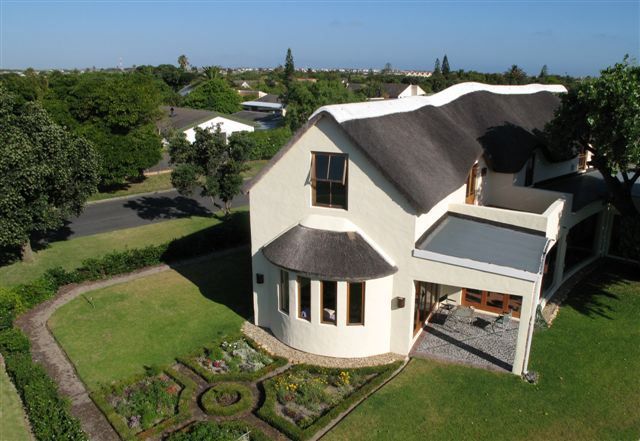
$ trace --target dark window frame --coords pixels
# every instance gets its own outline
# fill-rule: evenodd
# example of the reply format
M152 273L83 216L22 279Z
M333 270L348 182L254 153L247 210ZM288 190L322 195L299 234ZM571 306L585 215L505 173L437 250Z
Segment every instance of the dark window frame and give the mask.
M348 175L349 159L348 155L340 153L318 152L312 152L311 169L312 206L343 209L348 211ZM327 178L318 178L316 175L316 159L318 155L329 156L328 169L328 176L330 173L330 165L331 157L340 157L344 158L344 163L343 176L341 181L333 180L327 176ZM318 182L329 184L329 204L321 203L317 202L317 190ZM334 185L340 185L344 187L344 204L332 204L333 194L332 189Z
M311 291L311 284L312 280L310 278L298 276L297 279L297 286L298 314L298 318L306 321L311 322L312 304L311 306L312 301L311 296L312 298ZM307 318L302 317L302 288L301 290L302 285L301 281L304 279L308 281L309 291L309 313Z
M289 272L285 270L281 269L280 272L280 279L278 287L278 307L279 311L289 316L290 310L290 306L289 289L290 283ZM283 301L286 297L286 310L283 306ZM286 277L286 280L282 277Z
M320 318L321 323L324 324L334 325L337 326L338 310L338 281L329 281L321 280L320 283L321 312ZM331 283L335 284L335 320L333 321L329 320L325 320L324 316L325 302L325 296L324 298L325 290L325 283Z
M366 284L363 280L363 282L347 282L347 305L346 320L347 326L365 326L365 304L366 296L365 298L366 288ZM362 286L361 293L361 318L360 322L351 322L350 306L351 304L351 284L359 284Z

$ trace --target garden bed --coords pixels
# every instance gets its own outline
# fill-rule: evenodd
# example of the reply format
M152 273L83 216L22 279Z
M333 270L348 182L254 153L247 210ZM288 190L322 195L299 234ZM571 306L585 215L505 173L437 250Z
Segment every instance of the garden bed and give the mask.
M210 415L223 416L229 416L249 410L252 406L254 402L253 394L250 388L242 384L230 382L224 382L216 385L207 390L202 396L200 400L202 408Z
M261 431L241 421L232 421L219 423L209 422L197 422L180 431L175 432L168 436L167 441L201 441L205 440L228 441L236 441L242 439L249 441L269 441L269 438Z
M104 388L100 391L92 394L92 398L121 437L125 440L139 438L143 439L155 435L176 424L185 420L190 416L189 409L189 403L194 392L196 385L189 379L172 369L166 369L162 371L149 369L145 375L136 377L126 382L120 382Z
M286 364L286 359L271 355L261 349L251 340L245 337L237 337L217 342L202 349L188 357L182 357L177 360L190 368L209 382L236 380L241 381L253 381L263 376L267 373Z
M388 365L354 369L335 369L304 365L297 365L277 376L264 382L266 400L258 412L258 416L294 440L303 440L309 438L334 418L383 382L401 363L398 362Z

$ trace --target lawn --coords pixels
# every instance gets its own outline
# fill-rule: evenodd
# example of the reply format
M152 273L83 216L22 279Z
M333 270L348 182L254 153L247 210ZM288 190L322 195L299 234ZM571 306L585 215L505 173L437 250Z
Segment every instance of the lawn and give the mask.
M21 401L9 379L5 371L3 366L0 366L0 440L15 441L28 441L31 439L27 429Z
M0 268L0 285L7 286L31 281L42 275L47 269L57 266L61 266L66 269L73 269L79 266L84 259L91 258L96 258L113 251L161 244L176 238L183 237L219 223L219 219L212 217L198 217L194 217L172 220L143 226L120 230L51 243L48 247L37 252L35 261L30 263L18 262Z
M638 272L609 265L575 288L550 329L536 333L533 343L530 367L541 375L539 385L529 385L514 376L418 359L413 360L400 375L364 403L327 435L326 440L445 440L461 439L488 440L637 440L640 435L640 322L640 278Z
M171 189L173 187L171 183L171 173L164 173L145 177L144 181L138 182L128 183L110 190L96 193L89 198L89 201L96 201L108 199L116 197L128 196L136 194L153 192Z
M170 365L176 356L187 354L225 334L238 333L243 319L251 314L251 276L250 257L248 251L238 251L224 257L214 258L126 283L91 292L68 303L56 311L48 323L54 335L73 362L80 376L92 391L99 385L125 379L144 372L144 366Z

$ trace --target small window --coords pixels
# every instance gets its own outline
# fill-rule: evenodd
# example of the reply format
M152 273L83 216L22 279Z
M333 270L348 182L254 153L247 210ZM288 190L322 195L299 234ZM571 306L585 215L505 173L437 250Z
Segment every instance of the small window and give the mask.
M348 310L347 325L364 325L365 292L365 287L364 282L360 283L348 283Z
M289 314L289 272L282 270L280 270L279 297L279 310L286 314Z
M322 315L322 323L332 324L336 325L337 307L337 282L333 281L321 281Z
M310 279L303 277L298 277L298 314L299 318L309 321L311 321L311 283Z
M347 209L347 185L348 165L347 156L340 154L318 153L313 153L312 160L312 169L311 173L313 197L312 201L314 206L321 206Z

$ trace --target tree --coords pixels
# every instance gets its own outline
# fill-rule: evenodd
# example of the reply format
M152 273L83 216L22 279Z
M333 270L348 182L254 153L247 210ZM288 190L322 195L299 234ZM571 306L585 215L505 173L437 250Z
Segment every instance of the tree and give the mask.
M443 58L442 65L442 73L445 77L449 75L450 71L450 67L447 55L445 54Z
M172 183L182 195L192 195L199 187L201 196L210 197L216 206L215 200L217 196L223 201L225 214L229 214L233 197L239 193L243 182L241 174L246 168L245 163L253 147L252 139L243 133L237 133L232 135L227 142L225 135L218 126L216 130L195 128L195 139L194 143L189 143L182 132L177 133L170 139L169 148L171 163L175 165L171 178Z
M390 62L386 62L384 66L381 73L387 75L391 73L393 69L391 64Z
M505 72L504 77L505 75L505 80L508 84L513 85L525 84L527 81L527 76L525 72L521 68L514 64L509 70Z
M143 170L156 164L161 158L161 140L154 126L161 100L159 81L153 77L142 73L85 73L81 75L55 75L50 78L50 91L45 98L45 107L57 122L65 125L75 133L85 137L95 145L102 157L101 183L105 185L121 183L127 178L140 176Z
M436 58L433 74L440 74L441 72L441 67L439 58Z
M188 59L186 55L183 54L178 57L178 63L181 69L185 71L189 64L189 63Z
M542 67L538 77L540 79L546 79L548 76L548 68L546 64L542 66Z
M240 110L240 106L241 98L235 90L231 88L227 82L221 78L215 78L204 82L198 86L184 98L183 104L188 107L211 110L226 113L233 113Z
M591 164L600 171L606 183L611 202L622 215L638 218L639 213L633 202L631 190L640 175L640 67L636 64L631 64L626 55L623 62L603 70L598 78L588 79L578 84L562 96L560 105L553 120L547 124L545 130L551 151L558 157L565 158L574 156L580 151L588 151L592 153Z
M283 73L283 83L286 89L289 88L294 79L295 71L294 61L291 50L292 49L288 48L285 60L285 63Z
M221 69L219 66L208 66L203 69L203 76L208 80L212 80L222 78Z
M99 158L92 144L83 138L74 136L56 124L38 103L30 102L20 105L17 98L0 85L0 248L7 250L22 248L23 260L33 260L30 239L34 233L40 233L59 228L65 218L80 213L86 200L96 189L98 181Z

